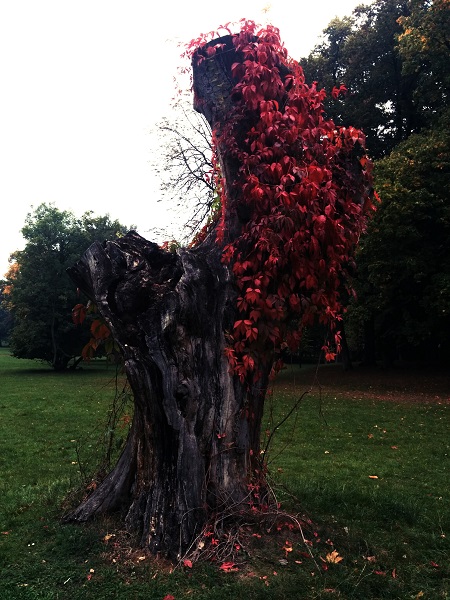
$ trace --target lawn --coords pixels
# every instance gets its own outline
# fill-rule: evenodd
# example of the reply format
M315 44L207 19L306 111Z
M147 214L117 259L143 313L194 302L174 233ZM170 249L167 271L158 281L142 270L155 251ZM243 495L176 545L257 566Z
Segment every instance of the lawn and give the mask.
M111 449L114 456L126 429L126 420L119 423L111 439L112 401L121 402L124 382L114 368L99 360L79 371L57 374L38 362L13 359L5 348L0 350L1 412L0 459L0 599L135 599L162 600L168 595L180 599L278 599L353 598L450 599L450 485L449 481L450 429L450 379L442 372L425 369L364 370L359 367L346 374L337 366L289 368L277 379L265 415L263 447L275 425L280 424L268 447L267 456L272 484L281 505L269 533L249 525L242 534L243 547L236 571L221 572L216 564L196 564L174 569L164 561L144 555L117 521L107 518L85 526L62 525L59 520L72 494L103 459L105 443L112 440ZM292 409L289 420L281 422Z

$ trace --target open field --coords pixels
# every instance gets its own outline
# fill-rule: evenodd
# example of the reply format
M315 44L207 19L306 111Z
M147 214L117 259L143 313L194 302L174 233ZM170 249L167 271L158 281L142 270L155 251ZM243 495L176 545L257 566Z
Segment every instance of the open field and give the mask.
M267 453L272 483L281 504L277 522L270 534L250 526L241 534L242 554L237 571L225 573L212 564L172 569L168 564L132 549L132 541L113 519L105 519L88 526L61 525L59 520L67 497L102 459L111 400L123 384L113 368L96 362L80 371L59 374L36 362L13 359L6 349L0 349L0 596L1 600L110 599L162 600L168 595L180 599L291 599L341 598L372 600L383 598L436 600L450 598L450 378L444 373L427 369L355 370L346 374L337 366L321 367L317 374L312 367L292 367L280 374L267 407L263 445L274 425L282 421L305 391L310 390L274 436ZM114 453L125 430L120 422L111 448ZM297 515L301 532L290 515Z

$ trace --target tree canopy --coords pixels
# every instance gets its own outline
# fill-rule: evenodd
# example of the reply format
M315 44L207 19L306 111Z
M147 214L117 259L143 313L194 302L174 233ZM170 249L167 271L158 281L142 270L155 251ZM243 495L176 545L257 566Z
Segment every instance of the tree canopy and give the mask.
M70 361L80 354L89 337L87 327L76 327L72 320L72 309L79 299L75 288L67 275L66 270L92 242L115 238L126 233L127 229L117 221L112 221L109 216L96 217L90 211L78 219L69 211L61 211L53 205L42 204L27 216L22 232L26 242L24 250L15 252L12 256L14 266L8 273L5 302L14 319L10 340L12 354L19 358L39 359L47 362L58 370L66 368Z
M336 85L344 85L347 89L346 101L330 98L327 103L328 114L338 123L345 121L362 129L366 133L368 153L375 159L386 155L399 143L428 124L431 120L430 107L422 95L426 88L429 99L433 94L436 106L436 92L448 84L448 61L444 60L446 43L448 55L448 29L443 18L439 27L432 27L439 18L435 13L448 14L448 3L440 2L441 10L426 0L377 0L371 4L358 6L350 16L333 20L324 31L324 42L317 46L309 56L301 60L307 79L318 81L319 85L329 89ZM428 33L427 42L423 41L424 28ZM430 60L436 63L430 71Z
M301 61L308 76L328 88L344 85L347 90L345 97L329 97L326 106L328 113L339 123L343 119L366 132L369 155L375 159L374 185L381 199L376 216L361 241L358 253L357 300L352 302L347 322L354 333L362 328L365 332L366 359L373 362L377 356L391 362L394 357L413 358L445 356L449 341L445 316L448 310L447 280L448 276L446 215L448 202L444 192L449 183L448 154L448 106L450 75L450 4L445 0L378 0L368 6L357 7L349 17L334 19L324 31L324 41L306 58Z
M375 168L376 185L382 199L382 204L370 224L367 233L362 239L357 256L358 272L356 288L358 301L352 310L361 311L374 320L375 333L381 355L389 363L397 356L405 359L426 358L438 361L450 357L450 224L450 206L447 193L450 173L450 135L448 126L429 130L411 136L395 148L389 156L377 162Z

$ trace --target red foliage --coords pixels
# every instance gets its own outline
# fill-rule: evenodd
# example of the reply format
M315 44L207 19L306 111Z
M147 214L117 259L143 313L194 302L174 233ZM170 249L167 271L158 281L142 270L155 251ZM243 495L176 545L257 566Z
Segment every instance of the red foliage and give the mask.
M90 325L90 338L81 351L81 355L84 360L88 361L93 358L98 348L103 344L109 354L114 346L110 329L101 317L97 316ZM74 306L72 310L72 319L75 325L82 325L88 314L93 315L97 315L97 306L93 303L88 301L87 305L80 303Z
M73 309L72 310L72 318L75 325L79 325L83 323L86 317L86 314L87 308L84 304L78 303L80 304L75 305Z
M302 328L317 320L333 329L342 309L339 291L353 262L354 250L365 224L365 216L373 207L371 200L371 161L366 157L364 134L353 127L339 127L324 116L323 102L326 92L306 83L300 65L288 58L276 28L270 26L258 31L254 22L242 21L240 33L233 36L234 47L243 55L243 61L232 65L232 72L237 81L232 96L242 98L235 105L234 111L214 134L214 143L222 146L240 165L237 179L230 185L241 190L241 201L250 208L251 219L243 225L240 237L223 248L223 262L232 266L239 292L238 309L241 314L230 334L227 355L232 368L242 381L257 368L259 358L271 360L285 347L295 350L298 346ZM229 209L219 171L217 177L224 211ZM346 92L342 85L331 92L335 98ZM244 136L238 133L246 121L252 123ZM223 220L218 226L218 242L223 242ZM332 360L336 354L325 346L326 359ZM200 39L192 42L189 50L193 55ZM222 50L208 48L209 56Z

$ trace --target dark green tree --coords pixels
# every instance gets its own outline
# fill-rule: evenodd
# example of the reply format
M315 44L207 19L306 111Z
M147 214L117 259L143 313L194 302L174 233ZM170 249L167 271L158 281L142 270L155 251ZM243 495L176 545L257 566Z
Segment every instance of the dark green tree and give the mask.
M330 97L326 106L328 113L338 124L350 123L366 132L368 150L372 158L384 157L399 143L412 133L417 132L427 123L427 116L423 106L414 101L418 80L418 73L411 69L403 69L404 60L398 48L398 38L403 33L402 20L410 16L412 7L411 0L377 0L369 5L358 6L349 17L333 20L324 31L324 42L316 47L310 55L301 61L307 80L316 80L321 87L330 90L335 86L345 85L348 91L345 100ZM425 1L417 0L416 4L425 5Z
M428 123L438 125L443 112L447 109L450 93L450 3L446 0L425 1L421 0L411 0L411 14L407 17L401 17L399 21L402 27L402 32L398 38L398 49L403 62L403 74L408 77L413 77L416 83L413 95L413 102L417 111L425 115Z
M11 279L8 283L8 305L14 318L10 341L13 355L19 358L38 359L48 362L55 370L64 370L70 362L80 355L81 349L88 339L88 327L76 327L72 321L71 311L75 304L80 301L75 288L66 273L66 269L74 262L83 250L95 241L111 240L126 233L127 229L117 221L112 221L109 216L97 217L91 212L86 213L78 220L70 211L62 211L52 205L42 204L33 212L28 215L22 233L26 241L25 249L13 254L19 268L11 270Z
M415 134L402 143L387 157L375 164L375 180L382 202L361 242L357 255L358 273L356 285L358 301L350 309L350 322L355 330L356 321L364 322L366 327L372 326L378 349L378 356L389 364L396 358L420 360L426 358L436 360L450 357L450 205L448 201L448 185L450 174L450 118L442 119L442 127Z
M352 304L348 324L354 343L355 331L364 348L364 361L372 363L381 356L388 363L396 356L413 357L443 355L447 344L445 329L448 297L448 264L446 258L446 218L445 191L448 187L448 102L450 82L450 6L447 0L377 0L370 5L357 7L350 17L333 20L324 32L324 40L303 63L307 78L330 90L344 85L348 91L345 98L335 95L328 98L326 108L336 123L351 123L364 130L370 155L377 159L375 171L375 186L383 201L378 212L362 242L358 257L358 302Z

